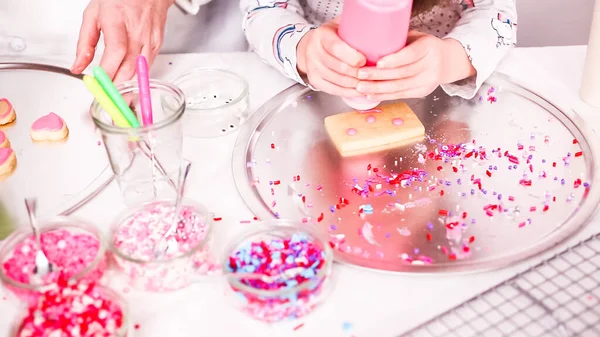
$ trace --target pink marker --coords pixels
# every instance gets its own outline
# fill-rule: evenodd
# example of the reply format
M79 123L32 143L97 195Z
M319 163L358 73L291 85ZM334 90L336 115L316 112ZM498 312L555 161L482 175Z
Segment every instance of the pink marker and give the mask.
M338 33L341 39L366 56L367 60L367 66L375 66L382 57L392 54L402 49L406 44L411 16L413 0L345 0L343 6ZM365 98L343 98L349 106L359 110L366 110L376 107L380 102L369 100Z
M139 90L140 103L142 118L142 122L144 126L151 125L153 122L153 116L151 98L149 79L149 72L148 65L146 59L143 55L139 55L137 59L137 66L136 66L138 82Z

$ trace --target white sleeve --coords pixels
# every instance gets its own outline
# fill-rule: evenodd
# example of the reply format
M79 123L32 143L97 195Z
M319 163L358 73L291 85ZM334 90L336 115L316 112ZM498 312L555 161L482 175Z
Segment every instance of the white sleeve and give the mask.
M477 72L476 76L455 83L442 85L443 90L450 95L456 95L468 99L473 98L483 83L494 71L499 63L516 43L517 23L517 14L515 0L464 0L465 6L471 7L461 13L461 17L454 27L445 38L453 38L462 44L473 66Z
M296 49L299 42L304 35L316 27L309 24L305 18L299 0L283 0L279 1L261 0L241 0L240 7L244 14L243 28L247 39L252 49L260 56L262 60L278 69L288 77L302 84L306 85L298 72L297 67Z

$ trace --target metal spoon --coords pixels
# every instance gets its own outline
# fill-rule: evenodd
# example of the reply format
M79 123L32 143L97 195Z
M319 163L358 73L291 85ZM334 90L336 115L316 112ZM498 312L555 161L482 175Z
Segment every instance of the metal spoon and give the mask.
M191 162L184 160L179 177L177 193L174 214L173 220L171 225L155 247L154 252L155 258L159 258L168 252L176 249L178 244L173 235L176 231L179 220L179 215L181 211L183 195L184 195L185 185L191 166Z
M37 199L35 198L26 198L25 203L30 221L30 225L33 231L36 240L37 246L37 250L35 260L34 276L41 284L41 280L44 276L53 271L53 265L49 261L42 249L40 235L36 217Z

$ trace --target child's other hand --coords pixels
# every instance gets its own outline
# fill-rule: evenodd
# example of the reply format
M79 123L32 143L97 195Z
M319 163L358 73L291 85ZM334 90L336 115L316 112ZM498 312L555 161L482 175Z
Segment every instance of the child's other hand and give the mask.
M443 40L431 35L414 31L409 32L407 46L398 52L387 56L378 61L377 67L367 67L359 70L358 77L361 81L357 84L357 90L379 101L410 98L423 98L432 92L441 84L450 83L469 76L474 72L462 45L458 41L451 39Z
M297 65L300 72L307 75L309 84L316 89L334 95L346 97L351 97L364 96L357 92L355 88L358 82L357 75L358 69L366 64L366 57L352 48L342 40L339 37L337 33L338 21L335 20L324 24L306 34L300 41L297 48Z

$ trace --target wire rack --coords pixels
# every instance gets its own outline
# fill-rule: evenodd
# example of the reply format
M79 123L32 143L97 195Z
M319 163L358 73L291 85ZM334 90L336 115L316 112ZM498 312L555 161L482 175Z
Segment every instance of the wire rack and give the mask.
M524 337L600 337L600 233L557 254L524 272L517 275L455 307L402 335L408 337L467 337L474 336L493 337L497 336Z

